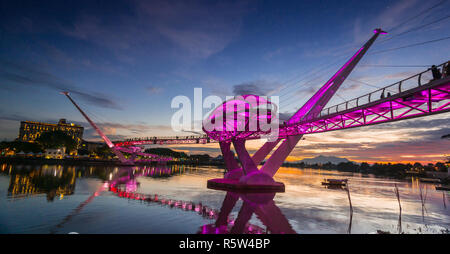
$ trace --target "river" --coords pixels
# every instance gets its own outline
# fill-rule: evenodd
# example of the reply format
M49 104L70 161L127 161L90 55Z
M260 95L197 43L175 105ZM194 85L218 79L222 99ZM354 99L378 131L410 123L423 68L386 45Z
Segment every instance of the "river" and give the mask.
M239 194L206 188L207 179L222 177L225 170L213 167L166 166L122 167L1 164L0 169L0 233L55 233L60 234L75 233L189 233L275 233L322 234L375 233L379 230L392 233L447 233L450 228L450 192L436 191L433 184L419 182L416 177L402 180L328 170L281 168L274 179L285 184L285 192L273 194ZM325 178L348 178L349 192L343 189L328 189L320 183ZM401 215L395 189L397 185L400 196ZM351 199L352 211L349 204Z

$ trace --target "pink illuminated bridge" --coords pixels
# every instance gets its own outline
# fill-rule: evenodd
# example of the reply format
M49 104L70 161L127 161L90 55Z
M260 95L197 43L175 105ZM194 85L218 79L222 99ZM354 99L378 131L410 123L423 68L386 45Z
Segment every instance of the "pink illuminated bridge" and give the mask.
M365 126L402 120L448 112L450 111L450 77L446 77L437 80L433 80L431 70L426 70L410 77L372 92L353 99L324 109L319 113L317 117L307 117L298 122L286 123L280 124L280 138L302 134L310 134ZM123 141L115 142L115 147L121 147L158 144L205 144L215 142L225 141L237 136L234 132L227 136L227 133L221 132L219 136L212 132L207 135L134 138ZM251 133L246 132L242 133L244 139L258 139L267 132L260 131L256 131ZM437 68L444 67L445 63L437 66Z

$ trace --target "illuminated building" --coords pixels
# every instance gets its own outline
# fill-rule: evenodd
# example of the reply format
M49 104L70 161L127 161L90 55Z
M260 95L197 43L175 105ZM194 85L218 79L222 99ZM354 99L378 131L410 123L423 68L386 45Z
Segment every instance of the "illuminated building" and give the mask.
M63 159L65 155L66 150L64 146L63 148L53 149L46 149L45 152L45 158L50 159Z
M39 137L42 133L52 131L61 131L72 137L77 143L79 148L80 144L81 145L84 128L82 126L76 125L72 123L66 123L66 119L60 119L58 124L45 123L29 121L22 121L19 132L18 140L25 142L32 142Z

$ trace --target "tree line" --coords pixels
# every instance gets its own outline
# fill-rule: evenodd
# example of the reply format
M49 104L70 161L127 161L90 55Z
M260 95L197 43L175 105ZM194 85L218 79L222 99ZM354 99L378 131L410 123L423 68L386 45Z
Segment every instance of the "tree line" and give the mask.
M33 142L24 142L16 140L8 142L9 141L4 141L0 143L0 150L9 149L14 151L17 153L21 151L27 153L31 152L36 153L43 152L47 149L55 149L65 147L67 152L73 151L77 149L77 144L76 140L64 132L59 130L54 131L44 132Z
M371 173L375 174L386 175L398 176L405 175L409 171L415 171L419 173L427 171L434 171L447 172L448 168L443 162L438 162L434 164L430 163L425 165L417 162L413 164L409 163L406 164L402 163L375 163L371 165L367 162L363 162L359 164L352 162L342 162L338 164L334 164L330 162L323 164L312 164L310 165L303 162L297 163L293 163L285 162L282 166L289 167L306 168L321 169L336 170L348 172L352 172Z

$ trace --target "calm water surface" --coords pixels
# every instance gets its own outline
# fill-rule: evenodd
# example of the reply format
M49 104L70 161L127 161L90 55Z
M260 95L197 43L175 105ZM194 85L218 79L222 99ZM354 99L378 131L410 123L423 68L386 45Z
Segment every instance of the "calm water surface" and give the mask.
M285 193L243 195L206 188L207 179L223 177L223 169L211 167L164 166L123 168L119 167L39 165L14 165L2 164L0 168L0 233L131 233L219 233L224 232L247 233L374 233L378 230L388 231L392 233L447 233L450 228L450 192L436 191L433 184L419 183L417 179L397 180L334 171L307 169L281 168L275 179L286 184ZM348 194L344 189L328 189L321 185L323 178L348 178L353 214L350 210ZM398 201L394 191L395 183L399 189L402 211L400 216ZM424 201L423 207L420 192Z

